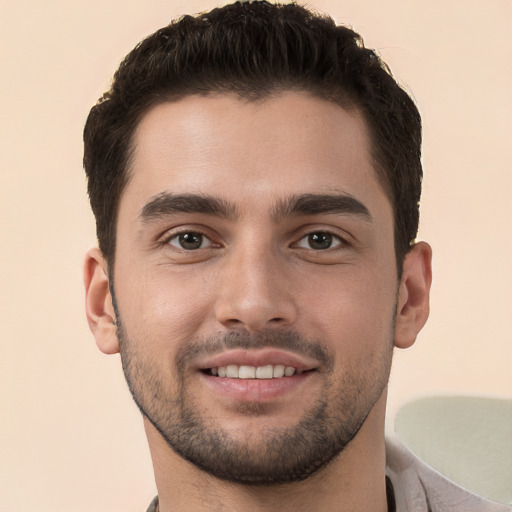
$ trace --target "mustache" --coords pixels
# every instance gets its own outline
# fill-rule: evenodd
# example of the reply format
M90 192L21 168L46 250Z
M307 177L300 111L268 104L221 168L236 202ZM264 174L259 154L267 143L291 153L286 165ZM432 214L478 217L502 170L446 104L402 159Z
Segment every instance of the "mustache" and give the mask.
M188 344L180 350L177 356L177 361L180 368L185 368L190 361L199 356L212 356L227 350L238 349L250 349L254 350L266 348L275 348L285 350L317 360L329 371L334 367L334 358L331 352L325 344L316 340L310 340L295 331L279 329L266 329L255 333L247 331L230 331L192 342Z

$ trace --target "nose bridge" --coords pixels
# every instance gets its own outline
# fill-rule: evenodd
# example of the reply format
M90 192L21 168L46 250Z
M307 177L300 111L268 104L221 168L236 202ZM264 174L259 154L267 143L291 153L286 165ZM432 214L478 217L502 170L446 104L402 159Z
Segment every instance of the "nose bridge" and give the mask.
M244 327L249 330L254 331L273 326L288 326L294 322L297 313L293 298L285 259L278 249L269 241L255 240L255 237L247 237L245 241L240 243L234 248L224 262L224 270L220 279L216 308L216 315L219 322L228 327Z

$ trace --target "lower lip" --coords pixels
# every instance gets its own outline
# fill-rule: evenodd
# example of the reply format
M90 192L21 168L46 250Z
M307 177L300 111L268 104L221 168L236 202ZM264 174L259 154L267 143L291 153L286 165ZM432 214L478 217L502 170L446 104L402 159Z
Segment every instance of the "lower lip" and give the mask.
M313 372L309 371L288 377L269 379L240 379L214 376L202 374L208 386L214 391L216 395L223 395L240 401L251 402L268 402L292 393L302 386L306 380L310 378Z

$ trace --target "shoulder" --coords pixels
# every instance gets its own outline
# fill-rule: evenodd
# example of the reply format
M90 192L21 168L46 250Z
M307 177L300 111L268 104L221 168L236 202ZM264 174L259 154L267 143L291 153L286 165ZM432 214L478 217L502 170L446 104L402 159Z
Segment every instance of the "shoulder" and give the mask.
M158 512L158 496L156 496L151 502L146 512Z
M511 508L505 505L492 502L484 499L450 481L418 458L394 435L386 437L386 444L387 474L393 484L398 511L425 512L512 512Z

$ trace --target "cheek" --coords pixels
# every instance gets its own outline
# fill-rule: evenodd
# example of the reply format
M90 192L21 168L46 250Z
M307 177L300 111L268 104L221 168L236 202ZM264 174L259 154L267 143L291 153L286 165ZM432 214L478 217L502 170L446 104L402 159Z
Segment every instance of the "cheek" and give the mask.
M147 343L163 350L170 348L175 343L181 340L193 339L198 336L198 332L208 310L209 298L205 286L201 286L201 281L184 275L171 275L157 268L152 271L142 272L130 279L124 280L122 285L117 286L119 311L127 334L133 339L143 339Z
M349 360L354 361L375 356L392 345L393 322L396 306L397 285L394 276L384 279L371 272L354 272L351 276L348 271L345 276L325 281L322 294L308 298L310 306L304 311L308 318L307 322L315 329L309 335L323 337L333 346L337 358L341 361Z

